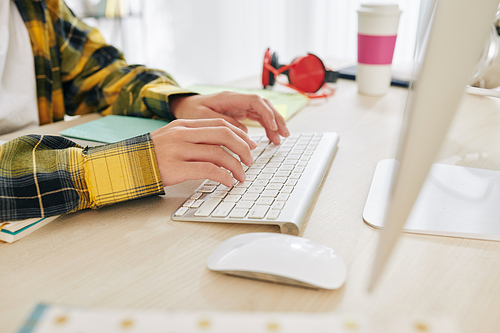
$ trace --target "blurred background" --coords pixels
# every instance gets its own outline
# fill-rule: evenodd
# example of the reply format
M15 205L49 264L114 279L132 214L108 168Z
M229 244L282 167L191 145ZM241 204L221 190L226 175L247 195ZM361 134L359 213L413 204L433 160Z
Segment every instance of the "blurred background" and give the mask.
M261 74L264 51L269 47L278 54L280 63L289 63L296 57L310 52L320 57L327 64L339 60L355 63L357 51L357 9L360 3L367 3L375 1L345 0L130 0L65 0L71 9L87 23L100 29L108 43L122 49L129 64L144 64L150 67L165 70L174 76L181 86L188 86L192 84L221 84ZM378 0L377 3L397 3L403 12L400 21L393 65L396 70L409 68L414 54L421 0Z

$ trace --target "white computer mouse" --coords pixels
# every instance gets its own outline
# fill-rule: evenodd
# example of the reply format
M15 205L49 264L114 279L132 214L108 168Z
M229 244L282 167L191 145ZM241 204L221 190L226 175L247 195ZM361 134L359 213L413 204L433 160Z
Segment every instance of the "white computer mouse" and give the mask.
M210 270L237 276L305 287L320 288L332 290L340 288L346 280L347 268L342 258L331 248L305 238L285 234L269 233L249 233L236 236L226 240L216 248L207 261L207 265Z

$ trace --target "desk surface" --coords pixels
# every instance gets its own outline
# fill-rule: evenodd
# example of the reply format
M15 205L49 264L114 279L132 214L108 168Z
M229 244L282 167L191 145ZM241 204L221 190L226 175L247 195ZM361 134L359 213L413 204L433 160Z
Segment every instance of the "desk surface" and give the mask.
M279 232L278 227L249 225L173 222L169 216L201 182L191 181L167 188L165 196L148 198L111 206L94 211L88 210L62 216L33 234L13 244L0 244L0 326L4 332L12 332L21 324L37 301L92 307L176 310L314 312L360 312L380 321L403 315L448 316L457 320L463 332L496 332L500 326L500 242L408 234L403 235L375 291L369 295L366 290L379 232L363 223L362 213L376 163L381 159L393 157L407 92L404 88L392 88L383 98L358 95L355 82L340 80L335 96L326 101L315 101L288 121L291 132L334 131L340 134L339 148L307 219L302 236L332 247L345 258L348 269L347 283L338 291L317 291L231 277L209 271L206 267L206 259L220 243L231 236L251 232ZM438 160L445 163L500 170L500 100L475 96L466 96ZM70 121L37 128L38 133L56 133L62 129L99 116L91 115ZM20 134L0 136L4 141ZM261 132L262 128L249 128L252 133ZM239 82L248 88L251 81Z

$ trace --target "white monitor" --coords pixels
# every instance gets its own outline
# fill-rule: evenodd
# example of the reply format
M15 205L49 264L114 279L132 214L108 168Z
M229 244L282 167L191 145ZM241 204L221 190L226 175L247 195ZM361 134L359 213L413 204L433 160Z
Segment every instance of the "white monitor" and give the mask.
M417 74L408 98L395 161L382 161L382 171L377 168L363 215L365 222L376 227L382 227L375 258L369 289L373 288L409 216L415 202L437 155L456 110L458 107L468 81L472 76L481 54L499 4L499 0L438 0L435 5L430 22L430 28L420 48L423 56L421 64L417 61ZM435 225L444 218L435 219L435 214L439 209L420 207L424 223L417 232L433 234L456 235L453 230L441 230L443 226ZM444 174L453 185L453 176L460 176L460 170L453 174L454 166L449 166L453 171L445 170ZM450 191L443 191L441 201L446 201ZM500 222L497 234L500 241ZM442 173L438 172L436 177L443 177ZM448 180L439 178L438 182ZM500 207L500 201L495 205ZM433 198L432 203L437 204Z

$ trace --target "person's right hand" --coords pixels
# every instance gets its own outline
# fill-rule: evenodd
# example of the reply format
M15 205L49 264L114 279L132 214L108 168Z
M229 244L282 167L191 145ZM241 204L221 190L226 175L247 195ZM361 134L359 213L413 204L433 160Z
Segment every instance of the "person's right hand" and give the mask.
M219 182L229 187L235 184L234 179L243 182L246 176L240 161L220 146L225 147L237 155L244 164L250 166L254 162L249 150L257 148L257 144L242 130L222 119L177 120L151 133L163 186L173 185L188 180L195 180L208 179Z

